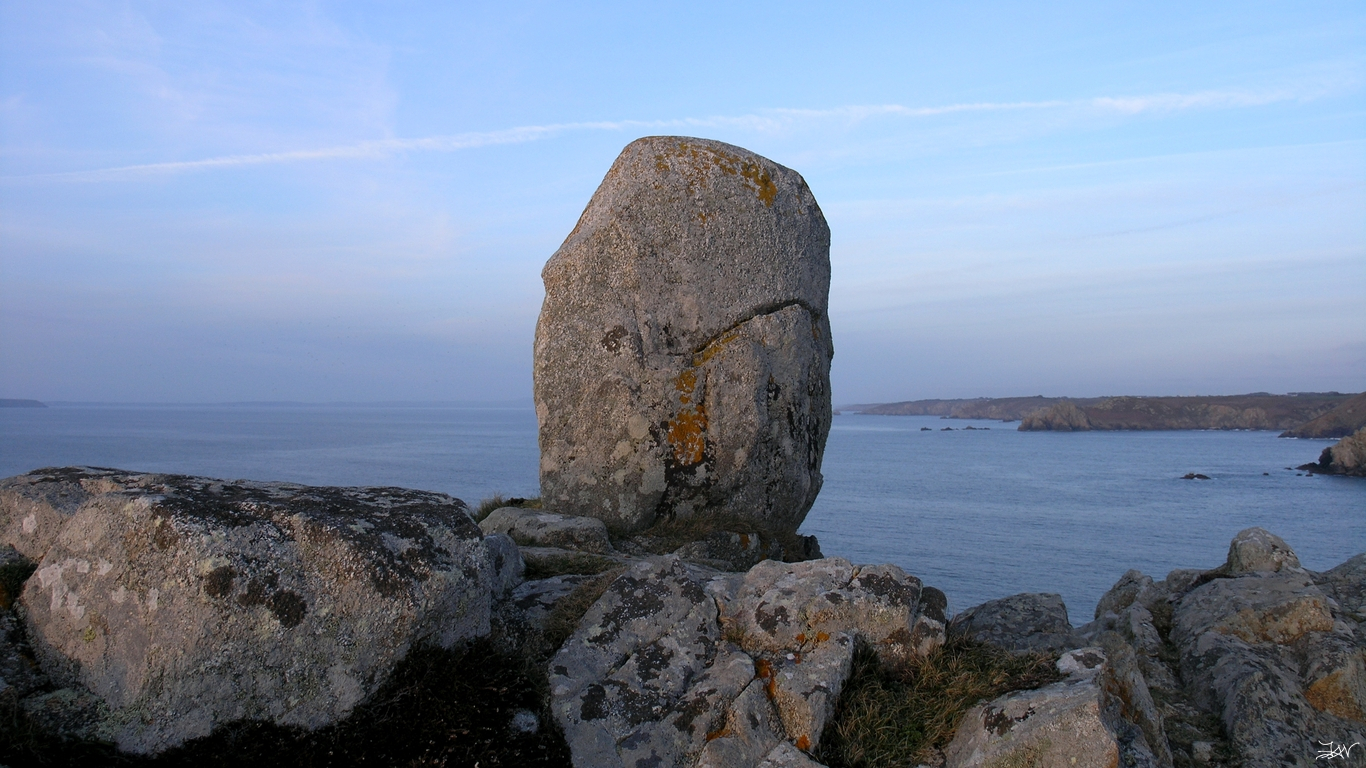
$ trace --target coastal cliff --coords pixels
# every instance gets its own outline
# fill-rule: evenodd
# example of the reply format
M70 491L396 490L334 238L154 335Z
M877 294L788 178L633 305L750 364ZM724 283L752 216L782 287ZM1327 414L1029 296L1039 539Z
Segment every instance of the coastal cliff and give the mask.
M1346 437L1366 426L1366 393L1362 393L1341 403L1329 411L1299 426L1282 433L1280 437L1311 438L1337 438Z
M1284 395L1259 394L1201 397L1112 397L1097 401L1065 400L1026 416L1019 427L1020 431L1045 431L1058 429L1060 424L1068 428L1064 431L1091 430L1282 430L1293 428L1324 415L1353 398L1349 395L1331 393Z

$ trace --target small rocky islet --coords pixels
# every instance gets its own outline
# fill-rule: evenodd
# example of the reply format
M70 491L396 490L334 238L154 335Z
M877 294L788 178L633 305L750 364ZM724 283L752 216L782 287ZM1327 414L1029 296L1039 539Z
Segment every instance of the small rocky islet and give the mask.
M260 764L362 764L364 749L340 736L364 717L397 734L455 702L494 724L483 731L461 714L379 762L420 765L763 766L874 765L841 756L846 701L869 666L908 670L953 648L978 647L1034 660L1047 673L967 703L940 741L920 746L915 761L934 766L1309 766L1329 744L1366 743L1366 554L1320 574L1303 568L1288 543L1259 528L1239 532L1218 567L1173 571L1161 580L1131 570L1101 599L1092 622L1074 627L1058 595L1021 593L947 616L945 594L899 568L823 556L815 539L795 534L821 486L820 464L830 423L829 230L801 175L738 147L692 138L652 137L628 145L544 274L548 294L536 335L535 393L541 445L542 499L475 511L449 495L394 488L327 488L81 467L41 469L0 482L0 761L177 764L237 750ZM476 659L454 677L475 678L521 658L525 691L500 678L416 707L423 676L438 678L458 658ZM259 745L325 743L305 758ZM482 753L457 751L478 732L491 745ZM1349 464L1354 448L1328 452L1329 463ZM1056 420L1077 426L1084 414L1058 412Z

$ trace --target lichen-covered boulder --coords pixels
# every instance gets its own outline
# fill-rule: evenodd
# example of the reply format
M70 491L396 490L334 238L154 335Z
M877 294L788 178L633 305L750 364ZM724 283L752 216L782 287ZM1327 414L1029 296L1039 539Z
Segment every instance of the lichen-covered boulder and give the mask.
M990 601L968 609L954 616L948 627L949 634L988 643L1017 652L1042 651L1056 651L1078 647L1080 640L1069 621L1067 610L1060 595L1052 593L1023 593Z
M1070 651L1059 658L1058 669L1068 675L1065 680L1038 689L1009 693L973 708L964 717L945 753L945 768L994 768L1004 766L1131 766L1146 768L1170 768L1172 760L1154 755L1141 728L1125 716L1128 678L1115 679L1104 651L1099 646Z
M592 607L550 663L553 711L567 738L576 766L688 766L807 765L800 753L815 750L850 673L856 643L864 643L893 659L930 651L943 642L943 595L893 566L854 566L840 558L791 564L766 560L746 574L723 573L670 556L633 563Z
M87 495L48 544L22 595L29 639L43 668L57 686L94 695L108 712L95 731L130 752L154 753L211 732L217 725L247 718L313 729L337 721L383 682L397 662L416 644L450 645L489 633L492 593L511 582L498 568L513 568L502 542L489 547L462 501L440 494L392 488L331 488L72 468L40 471L6 483L22 500L6 499L0 515L26 517L54 494L47 486L85 488Z
M827 315L829 229L801 175L746 150L711 140L654 136L632 142L618 157L567 239L542 270L546 296L536 330L534 384L541 453L541 494L547 505L564 513L597 517L625 529L642 529L659 519L709 510L760 520L769 528L796 531L822 486L821 461L831 420L829 368L833 351Z
M487 533L505 534L521 545L567 549L593 553L609 553L612 549L607 529L601 520L590 517L564 515L541 510L510 507L503 507L495 510L480 522L481 529Z

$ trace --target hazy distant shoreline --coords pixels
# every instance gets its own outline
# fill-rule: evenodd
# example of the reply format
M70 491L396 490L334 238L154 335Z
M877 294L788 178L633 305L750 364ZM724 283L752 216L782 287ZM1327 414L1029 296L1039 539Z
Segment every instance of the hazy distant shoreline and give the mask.
M845 405L838 410L871 415L928 415L956 419L988 419L1008 422L1021 421L1021 431L1069 431L1231 429L1287 430L1285 436L1330 437L1350 434L1366 416L1366 410L1359 406L1366 396L1333 392L1302 392L1277 395L1261 392L1242 395L1210 396L1128 396L1089 398L1046 397L1042 396L1005 398L929 399L891 403ZM1306 425L1326 422L1333 424L1333 430L1313 429L1300 435Z

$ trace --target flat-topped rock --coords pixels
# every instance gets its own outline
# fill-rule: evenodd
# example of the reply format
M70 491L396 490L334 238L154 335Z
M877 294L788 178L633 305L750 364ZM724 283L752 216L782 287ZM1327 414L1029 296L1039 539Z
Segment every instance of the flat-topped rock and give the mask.
M564 515L542 510L511 507L503 507L495 510L478 524L485 533L499 533L508 535L521 546L551 547L603 554L610 552L612 548L606 527L601 520L590 517Z
M830 230L800 174L738 147L702 139L651 136L632 143L618 157L572 232L542 270L547 294L537 326L535 349L535 398L540 430L542 499L560 512L596 517L627 530L643 529L658 520L709 510L760 520L770 528L796 531L820 489L822 452L831 422L829 367L833 350L827 315Z
M22 595L28 636L43 668L57 686L91 693L108 712L95 731L131 752L154 753L210 732L219 724L248 719L312 729L337 721L380 685L412 646L423 643L444 647L489 633L493 593L514 587L505 571L520 564L506 541L487 543L462 501L442 494L391 488L329 488L78 468L41 471L3 482L8 495L0 500L0 529L14 546L43 554Z

